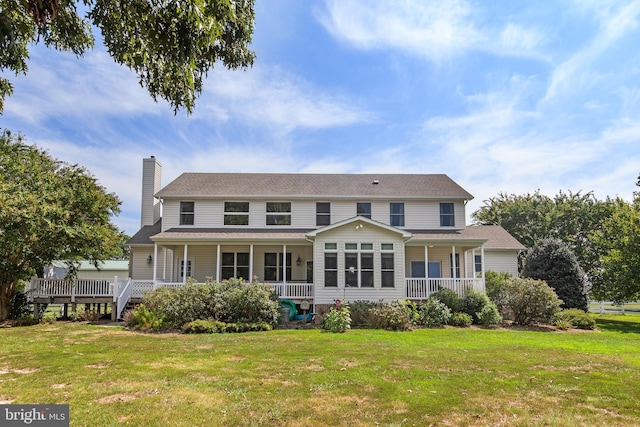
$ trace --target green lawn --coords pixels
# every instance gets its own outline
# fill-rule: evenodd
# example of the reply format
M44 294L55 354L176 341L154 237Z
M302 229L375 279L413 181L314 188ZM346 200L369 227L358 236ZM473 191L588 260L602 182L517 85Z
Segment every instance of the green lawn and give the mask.
M596 319L601 332L552 332L445 328L396 333L372 330L356 330L343 334L331 334L313 330L282 330L258 333L213 335L141 334L119 328L67 323L0 329L0 403L69 403L71 410L71 426L166 425L367 426L383 425L560 426L638 425L640 414L640 316L609 316Z

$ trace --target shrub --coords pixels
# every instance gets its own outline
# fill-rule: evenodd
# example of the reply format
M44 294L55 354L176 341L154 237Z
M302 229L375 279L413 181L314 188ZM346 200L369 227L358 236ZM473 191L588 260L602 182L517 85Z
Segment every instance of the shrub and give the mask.
M413 323L411 316L411 312L403 301L393 301L371 310L371 323L374 328L396 331L404 331L412 329Z
M473 320L471 315L462 312L458 312L452 315L450 322L450 325L460 327L467 327L471 325Z
M419 324L430 327L437 327L442 326L448 323L452 316L451 310L442 302L438 299L432 296L421 306L419 321Z
M245 282L238 279L231 279L222 283L219 288L220 294L216 300L215 311L215 318L227 323L260 323L264 322L274 326L277 324L281 316L280 305L270 286L254 282L254 283Z
M458 294L453 291L449 289L441 289L430 296L436 298L448 307L452 313L458 312L462 310L461 300Z
M350 329L351 321L349 306L345 304L338 308L334 307L333 306L330 310L323 318L323 323L322 327L323 331L331 332L336 333L342 333L346 332Z
M582 310L576 309L567 309L556 313L553 317L553 321L555 326L559 328L558 323L564 322L568 322L572 325L570 326L578 329L582 329L591 330L595 329L596 323L594 319L589 314Z
M144 305L151 311L161 314L164 318L164 322L168 325L179 326L197 319L205 319L213 316L213 294L216 286L212 285L188 284L178 288L159 288L152 292L145 294L143 301Z
M366 327L371 326L370 315L373 308L379 307L383 305L383 302L361 301L355 301L349 304L351 320L351 327Z
M514 318L514 323L521 325L526 325L536 321L548 322L555 313L559 311L561 302L553 290L544 281L527 278L511 278L506 282L507 298L507 307L512 311Z
M148 309L144 304L140 304L133 312L133 315L135 327L144 330L151 330L149 329L157 330L167 326L165 319L163 315L156 312Z
M486 293L490 300L495 303L500 313L504 316L506 312L506 282L512 277L509 273L503 272L498 272L487 270L485 273L485 279Z
M562 308L576 308L586 311L588 307L588 290L585 273L580 266L574 253L566 243L559 239L548 238L542 240L531 249L525 258L522 275L533 279L544 280L555 292L562 301Z
M22 316L18 318L13 321L13 326L30 326L38 324L40 319L34 315L32 314L28 314Z
M22 289L15 289L10 297L9 305L8 310L8 319L18 319L29 315L31 312L27 297L25 293Z
M185 333L192 333L196 334L205 333L218 333L220 325L224 325L224 323L218 321L207 319L200 319L184 324L181 329Z
M558 320L554 322L554 325L558 328L556 329L562 330L564 331L572 328L573 326L571 322L566 320Z
M58 318L58 317L55 313L51 312L45 312L42 316L42 320L41 318L42 323L47 324L52 324L56 322Z
M473 323L479 323L478 313L480 313L484 307L490 303L490 301L486 294L476 291L473 289L468 289L464 296L461 300L461 311L470 315L472 318Z
M489 300L489 303L484 306L481 311L477 313L478 323L484 326L493 326L498 324L502 322L502 317L499 312L497 305L493 302Z

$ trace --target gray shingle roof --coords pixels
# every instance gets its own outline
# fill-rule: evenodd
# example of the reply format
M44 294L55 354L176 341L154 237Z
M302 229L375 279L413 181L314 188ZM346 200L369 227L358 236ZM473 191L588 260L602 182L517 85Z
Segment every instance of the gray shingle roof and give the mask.
M486 240L484 245L485 249L495 249L522 250L527 249L503 228L497 225L471 225L462 230L443 231L437 230L411 230L413 237L412 241L419 240L449 240L454 241L458 240L479 241Z
M149 238L161 232L161 226L162 220L160 219L152 226L144 226L125 243L128 245L153 245L153 241Z
M443 198L472 199L473 196L444 174L277 174L255 173L184 173L157 193L157 197L231 197L235 196L246 197L324 197L329 198L333 197L404 198Z

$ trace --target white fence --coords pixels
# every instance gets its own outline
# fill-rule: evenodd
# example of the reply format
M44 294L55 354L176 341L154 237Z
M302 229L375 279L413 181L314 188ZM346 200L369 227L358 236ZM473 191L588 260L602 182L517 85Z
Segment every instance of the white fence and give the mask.
M593 313L597 313L601 315L608 314L640 314L640 301L633 302L629 303L616 304L612 302L608 301L589 301L589 311Z
M434 293L442 289L450 289L460 296L463 296L468 289L473 289L481 292L485 292L484 280L480 278L461 278L457 279L447 278L405 278L406 296L407 299L428 299Z
M307 283L288 283L265 283L270 286L271 286L278 297L283 299L288 298L312 298L314 295L314 289L313 284Z
M106 297L114 295L114 282L102 279L53 279L33 278L31 281L30 293L32 298L65 297L69 297L73 303L76 297Z

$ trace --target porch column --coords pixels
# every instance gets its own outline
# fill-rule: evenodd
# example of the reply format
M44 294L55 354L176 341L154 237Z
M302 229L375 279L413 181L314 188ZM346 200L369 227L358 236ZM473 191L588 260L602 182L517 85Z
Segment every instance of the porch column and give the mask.
M452 245L452 254L451 258L452 270L452 277L453 279L457 279L456 268L456 259L455 255L456 255L455 249L455 245Z
M167 248L165 247L163 247L163 269L162 280L165 281L166 281L166 276L167 258Z
M216 282L220 283L221 279L221 245L219 244L217 245L216 264Z
M153 281L155 282L157 278L157 262L158 248L157 243L154 243L154 247L153 264Z
M183 285L187 284L186 283L187 272L188 264L188 245L186 244L185 243L184 248L183 262L182 273Z
M286 284L287 280L286 275L286 264L287 260L286 253L287 255L286 249L287 251L287 246L285 243L283 246L283 261L281 262L284 264L280 267L282 267L283 275L282 279L283 281L284 287L286 290Z
M485 245L481 246L481 266L482 272L481 277L482 275L483 288L485 285L485 259L484 246Z
M425 245L424 250L425 268L425 278L429 279L428 264L428 245Z
M468 272L467 268L468 264L468 250L465 250L464 253L464 268L465 272L464 277L467 278L468 278Z
M249 265L249 276L248 281L251 282L253 281L253 274L254 254L254 246L252 243L250 246L250 251L249 256L250 254Z
M472 268L473 278L475 279L477 275L475 259L475 249L476 248L472 249Z

